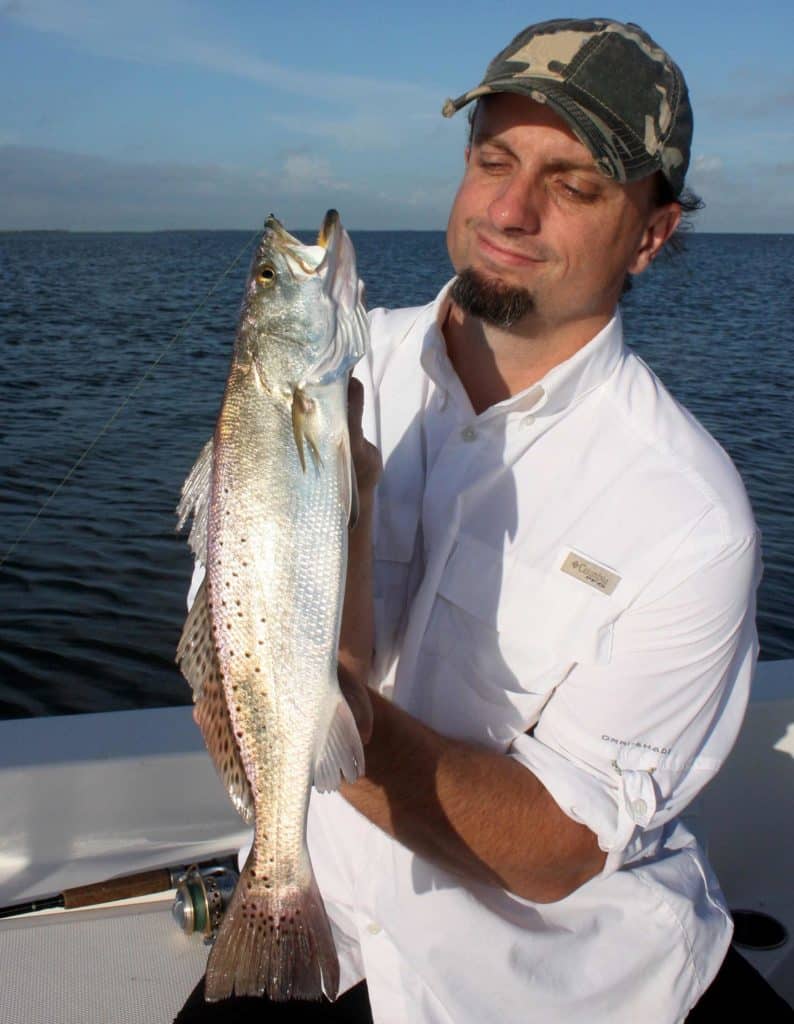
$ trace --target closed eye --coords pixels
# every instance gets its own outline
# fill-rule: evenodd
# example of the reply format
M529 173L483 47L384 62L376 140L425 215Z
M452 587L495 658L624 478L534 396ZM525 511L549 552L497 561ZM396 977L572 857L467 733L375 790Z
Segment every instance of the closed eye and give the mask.
M599 193L583 190L579 188L567 181L559 178L558 183L561 190L567 197L583 202L592 202L598 198Z

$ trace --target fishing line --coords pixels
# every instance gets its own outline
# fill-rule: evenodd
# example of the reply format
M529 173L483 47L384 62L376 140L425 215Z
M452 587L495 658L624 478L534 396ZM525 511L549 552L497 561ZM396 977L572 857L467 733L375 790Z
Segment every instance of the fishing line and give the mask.
M176 333L165 345L159 354L124 398L88 446L71 466L63 478L49 495L2 557L0 563L0 569L24 539L49 505L70 479L120 415L141 387L158 366L169 350L181 337L221 283L228 275L261 231L257 229L248 239L242 248L221 275L213 284Z

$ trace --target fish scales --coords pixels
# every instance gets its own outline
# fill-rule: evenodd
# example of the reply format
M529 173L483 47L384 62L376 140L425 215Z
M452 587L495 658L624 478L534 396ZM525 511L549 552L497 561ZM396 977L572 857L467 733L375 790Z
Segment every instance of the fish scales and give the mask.
M306 805L318 740L316 708L327 699L327 680L336 669L336 656L327 639L338 634L339 605L328 597L339 589L345 560L346 515L338 486L329 485L312 469L304 473L291 442L278 460L263 464L250 437L291 437L291 426L282 408L254 401L228 411L240 427L230 432L230 440L216 445L215 501L211 501L209 535L210 553L209 594L219 599L217 643L223 683L246 774L265 811L257 816L256 862L273 851L292 862L283 869L294 872L299 867L303 821L292 805ZM219 499L223 492L247 494L247 502L233 507ZM268 507L268 523L258 522L258 509ZM279 839L267 845L266 834ZM289 843L283 832L290 827ZM326 458L333 456L327 444Z
M206 986L207 999L266 993L273 999L335 997L340 972L327 917L315 882L306 844L306 821L311 785L325 791L363 770L363 752L352 715L339 690L335 671L347 553L347 525L355 495L346 418L346 394L350 368L366 349L366 320L351 242L331 210L320 233L325 249L303 246L271 218L252 263L231 368L212 444L207 445L185 484L179 510L181 526L192 511L191 548L208 569L185 625L176 658L194 690L195 713L209 750L237 808L254 826L253 846L209 957Z

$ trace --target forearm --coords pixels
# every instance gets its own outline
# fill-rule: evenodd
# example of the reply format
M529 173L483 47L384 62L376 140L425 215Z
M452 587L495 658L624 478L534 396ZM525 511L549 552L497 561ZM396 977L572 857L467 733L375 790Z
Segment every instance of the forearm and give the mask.
M414 852L468 880L494 885L536 902L548 902L562 898L601 870L605 858L592 831L568 818L531 771L504 755L442 736L368 688L374 638L372 524L375 485L381 469L378 453L361 434L362 386L352 380L350 392L350 436L359 492L359 519L349 536L349 560L339 648L339 678L365 744L365 774L355 783L342 785L343 796L370 820Z
M520 896L540 903L559 900L602 870L605 857L593 833L564 814L534 775L510 757L443 737L379 695L373 693L374 726L370 743L366 746L366 774L354 784L343 784L342 792L346 799L372 822L419 855L467 879L504 888Z

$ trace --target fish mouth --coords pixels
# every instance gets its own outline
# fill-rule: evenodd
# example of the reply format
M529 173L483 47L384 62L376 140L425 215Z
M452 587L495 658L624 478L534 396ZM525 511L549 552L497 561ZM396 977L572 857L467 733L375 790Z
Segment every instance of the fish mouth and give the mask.
M293 266L298 268L306 274L324 274L329 264L335 264L343 233L340 215L335 209L329 209L325 215L314 246L304 244L286 230L282 224L273 214L269 215L264 225L265 236L270 244L284 255Z
M289 233L278 219L271 213L266 220L264 225L265 235L277 249L286 250L300 249L306 247L298 239Z

